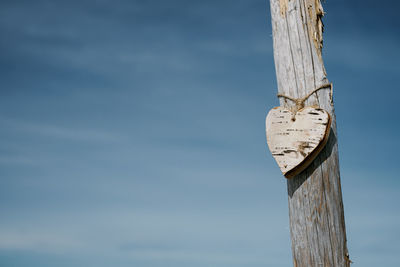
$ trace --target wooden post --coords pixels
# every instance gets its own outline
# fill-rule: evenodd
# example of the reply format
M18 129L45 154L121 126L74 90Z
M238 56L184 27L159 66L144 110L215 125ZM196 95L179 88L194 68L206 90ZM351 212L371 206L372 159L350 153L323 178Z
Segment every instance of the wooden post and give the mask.
M306 170L293 178L287 180L290 226L294 267L333 266L350 266L350 261L348 256L339 169L336 124L331 91L323 88L314 94L306 100L306 105L317 105L329 112L332 119L331 130L327 144L320 154ZM297 98L301 98L316 88L329 82L328 81L321 54L323 25L321 19L324 14L320 0L270 0L272 22L275 64L278 88L279 93ZM280 105L290 108L294 105L291 101L280 99Z

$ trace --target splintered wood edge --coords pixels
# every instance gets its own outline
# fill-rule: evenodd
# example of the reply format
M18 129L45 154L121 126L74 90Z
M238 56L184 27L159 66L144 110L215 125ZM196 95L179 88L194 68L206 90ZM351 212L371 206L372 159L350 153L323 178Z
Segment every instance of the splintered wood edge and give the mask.
M325 146L329 138L331 127L331 117L329 113L327 111L328 117L328 124L326 128L323 140L319 143L319 144L302 162L294 168L283 174L288 179L290 179L299 174L303 171L309 166L322 150Z

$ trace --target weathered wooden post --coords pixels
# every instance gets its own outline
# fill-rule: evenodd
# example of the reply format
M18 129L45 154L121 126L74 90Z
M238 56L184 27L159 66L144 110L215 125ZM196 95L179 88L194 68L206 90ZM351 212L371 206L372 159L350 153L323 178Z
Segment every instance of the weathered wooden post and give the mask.
M328 111L332 118L330 133L327 144L314 161L304 171L287 181L290 224L294 267L331 266L350 266L350 262L347 249L344 215L339 171L336 123L331 90L324 90L313 93L305 102L306 106L316 105ZM301 98L320 86L328 83L321 53L323 38L323 25L321 19L324 14L320 0L270 0L273 36L275 66L279 93L296 98ZM290 108L294 106L293 102L280 97L280 105Z

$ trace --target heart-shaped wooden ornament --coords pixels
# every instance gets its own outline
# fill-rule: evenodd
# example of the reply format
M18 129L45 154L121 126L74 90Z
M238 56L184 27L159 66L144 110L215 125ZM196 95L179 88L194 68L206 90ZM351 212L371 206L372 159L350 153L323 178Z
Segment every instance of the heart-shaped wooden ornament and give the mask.
M303 171L315 158L326 144L329 136L331 121L329 113L321 108L311 107L306 107L298 110L295 116L292 116L292 112L286 108L282 107L276 107L271 109L266 118L266 133L268 146L279 167L286 178L291 178Z

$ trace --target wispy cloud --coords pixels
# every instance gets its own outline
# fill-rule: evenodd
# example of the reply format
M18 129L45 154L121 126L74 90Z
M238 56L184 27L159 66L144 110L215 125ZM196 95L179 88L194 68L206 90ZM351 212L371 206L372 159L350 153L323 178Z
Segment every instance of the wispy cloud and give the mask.
M159 260L183 262L188 261L195 263L252 264L265 264L272 261L284 265L280 258L280 251L271 245L265 252L265 235L272 240L274 244L286 245L286 241L282 242L277 240L285 229L279 226L279 220L268 218L263 214L258 214L253 212L241 213L229 213L221 214L214 212L184 211L176 212L136 210L104 210L84 212L75 211L74 214L50 214L40 219L36 217L28 223L21 221L13 225L9 225L3 221L0 225L0 233L3 238L0 241L0 250L6 250L27 251L40 253L75 254L97 254L102 256L104 252L110 257L117 257L130 258L138 261L145 260L150 262ZM262 237L255 226L264 225L267 221L270 227L264 228ZM80 221L72 221L68 219L70 215L79 216ZM253 228L248 228L249 221Z
M49 124L38 122L27 121L15 119L11 119L2 117L0 119L0 123L4 126L3 130L11 131L17 134L34 135L49 138L61 139L65 139L74 141L95 142L119 142L125 139L124 135L119 133L111 132L100 129L89 129L78 127L68 127L62 126L55 124Z

